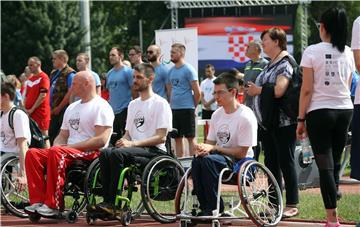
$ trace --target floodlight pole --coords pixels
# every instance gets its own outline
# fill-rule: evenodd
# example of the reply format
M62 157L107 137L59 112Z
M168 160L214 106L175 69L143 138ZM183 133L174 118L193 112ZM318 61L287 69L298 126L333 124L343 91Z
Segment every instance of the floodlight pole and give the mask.
M81 14L80 23L82 28L85 28L86 32L84 36L84 42L86 46L85 49L85 51L89 56L91 60L91 49L90 41L91 43L90 28L90 17L89 0L80 0L80 10ZM91 70L91 61L89 63L89 67Z

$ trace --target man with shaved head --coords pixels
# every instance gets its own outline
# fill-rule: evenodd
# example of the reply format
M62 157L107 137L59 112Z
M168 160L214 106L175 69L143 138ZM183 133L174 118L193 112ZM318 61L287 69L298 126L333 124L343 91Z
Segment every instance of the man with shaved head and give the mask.
M161 49L159 46L155 45L150 45L147 49L146 55L149 62L155 69L155 77L152 85L153 89L154 92L169 101L170 95L170 87L171 87L169 78L168 73L168 69L165 65L160 62L161 53Z
M54 141L54 146L48 149L29 149L26 155L25 162L29 192L30 206L24 208L27 213L32 213L36 212L45 217L57 215L64 207L63 200L63 191L65 180L65 168L69 166L75 159L88 160L95 159L99 154L100 149L107 146L111 135L114 115L110 105L106 101L96 94L95 81L90 72L86 71L82 71L76 74L72 82L72 92L81 99L69 105L65 112L60 132ZM46 170L46 179L45 176L45 168Z

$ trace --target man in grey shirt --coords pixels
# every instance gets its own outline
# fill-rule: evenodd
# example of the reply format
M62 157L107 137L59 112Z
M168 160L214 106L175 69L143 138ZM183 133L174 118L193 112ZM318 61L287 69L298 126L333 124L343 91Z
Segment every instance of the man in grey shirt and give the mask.
M260 55L262 51L261 44L259 41L250 41L248 44L245 55L250 59L246 65L244 72L244 82L245 86L250 81L254 83L257 77L268 63L269 62ZM245 92L245 105L251 108L252 108L253 98L254 97L247 95Z

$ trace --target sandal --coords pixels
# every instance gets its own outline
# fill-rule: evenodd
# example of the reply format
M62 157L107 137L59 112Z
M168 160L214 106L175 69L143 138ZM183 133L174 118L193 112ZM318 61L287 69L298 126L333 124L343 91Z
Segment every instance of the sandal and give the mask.
M299 212L298 208L294 207L285 207L284 211L283 212L282 218L290 218L298 215L299 213Z

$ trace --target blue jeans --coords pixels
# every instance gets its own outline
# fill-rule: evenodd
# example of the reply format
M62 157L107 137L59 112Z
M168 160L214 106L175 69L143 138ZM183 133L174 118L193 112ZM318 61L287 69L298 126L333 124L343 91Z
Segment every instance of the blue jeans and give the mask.
M210 154L203 157L195 157L192 162L192 172L194 192L198 199L200 204L200 208L203 212L208 214L212 214L212 211L216 209L218 191L217 193L219 175L222 169L228 166L226 158L224 156L217 154ZM224 200L220 199L220 212L223 212L224 208L223 201Z

